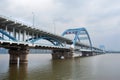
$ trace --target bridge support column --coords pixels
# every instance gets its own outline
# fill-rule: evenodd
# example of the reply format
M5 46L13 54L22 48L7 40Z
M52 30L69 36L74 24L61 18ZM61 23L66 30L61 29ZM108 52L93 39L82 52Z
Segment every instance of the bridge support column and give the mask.
M97 53L93 52L93 56L97 55Z
M9 52L10 57L9 62L11 64L17 64L18 60L18 51L16 50L10 49Z
M83 57L88 56L93 56L93 52L82 51L82 55Z
M28 56L29 51L27 47L24 47L20 49L9 49L10 58L9 63L12 64L17 64L18 63L18 59L19 57L19 61L20 65L22 63L28 63L27 54Z
M29 52L28 48L24 48L19 51L19 57L20 59L19 63L21 64L28 63L28 59L27 56L29 53Z
M52 59L69 59L73 57L73 52L71 51L65 51L57 50L53 50L52 57Z

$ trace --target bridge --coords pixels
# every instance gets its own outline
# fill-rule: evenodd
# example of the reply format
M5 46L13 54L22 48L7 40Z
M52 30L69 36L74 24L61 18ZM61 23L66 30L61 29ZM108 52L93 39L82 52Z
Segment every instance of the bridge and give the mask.
M83 57L84 56L91 55L91 56L95 54L99 54L103 53L103 50L99 49L100 48L93 47L90 37L86 29L84 28L69 29L63 32L63 33L60 37L60 35L53 34L40 29L34 28L31 26L9 18L4 16L0 16L0 47L5 48L9 50L8 53L10 54L10 58L9 62L12 63L17 63L19 57L19 63L28 63L27 55L29 54L29 49L47 49L52 50L52 58L55 59L61 59L63 56L65 59L72 58L76 52L81 53ZM70 34L74 35L74 38L72 40L64 37L67 35L72 35ZM40 43L41 40L45 40L51 43L52 44L47 44L44 42ZM87 40L89 44L86 44L82 43L82 40Z

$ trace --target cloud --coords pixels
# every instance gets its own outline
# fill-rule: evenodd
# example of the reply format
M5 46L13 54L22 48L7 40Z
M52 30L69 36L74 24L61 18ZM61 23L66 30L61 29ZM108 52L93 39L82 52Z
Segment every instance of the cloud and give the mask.
M83 27L87 28L87 29L90 34L93 41L94 46L104 45L109 49L115 49L119 50L120 46L119 47L120 43L119 44L120 38L118 37L120 34L120 26L119 28L120 22L120 4L119 6L120 1L119 0L113 1L115 0L1 0L0 7L0 12L5 15L14 17L16 19L21 20L32 25L32 20L33 16L32 12L34 12L35 20L35 25L38 25L40 29L43 28L47 30L50 28L49 31L54 32L54 27L53 23L55 23L56 31L56 33L61 34L65 29L72 28ZM116 47L113 47L112 44L116 45Z

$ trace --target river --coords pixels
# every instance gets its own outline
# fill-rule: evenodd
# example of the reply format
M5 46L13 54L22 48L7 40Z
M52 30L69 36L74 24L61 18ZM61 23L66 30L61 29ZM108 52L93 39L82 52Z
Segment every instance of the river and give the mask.
M9 65L9 55L7 54L0 54L0 80L120 80L120 54L106 54L94 56L88 57L84 57L71 59L65 60L66 59L60 60L52 60L50 54L29 54L28 57L29 63L25 65Z

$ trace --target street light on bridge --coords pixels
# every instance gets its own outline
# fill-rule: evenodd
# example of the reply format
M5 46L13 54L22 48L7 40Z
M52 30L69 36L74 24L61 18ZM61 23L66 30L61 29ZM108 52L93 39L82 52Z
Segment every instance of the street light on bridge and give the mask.
M34 29L35 19L35 15L33 11L32 13L33 17L32 22L33 20L33 27Z
M56 31L55 20L53 20L53 24L54 30L54 34L56 34Z

